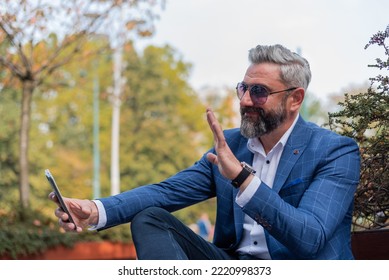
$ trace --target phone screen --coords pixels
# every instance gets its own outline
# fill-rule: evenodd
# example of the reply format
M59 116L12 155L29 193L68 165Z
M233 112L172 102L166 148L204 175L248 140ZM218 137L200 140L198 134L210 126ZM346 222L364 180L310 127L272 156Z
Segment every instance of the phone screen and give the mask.
M69 218L69 222L73 223L76 227L77 227L68 209L65 204L59 189L54 179L54 178L48 169L46 169L45 172L46 177L55 193L56 197L57 197L63 211L68 214Z

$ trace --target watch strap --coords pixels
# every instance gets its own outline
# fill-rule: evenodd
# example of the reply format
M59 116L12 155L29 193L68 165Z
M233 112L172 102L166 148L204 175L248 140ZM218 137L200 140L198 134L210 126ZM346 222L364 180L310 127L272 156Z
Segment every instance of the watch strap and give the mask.
M250 175L251 174L253 174L253 171L245 166L244 164L241 172L240 172L236 178L231 181L231 183L235 188L239 188L243 183Z

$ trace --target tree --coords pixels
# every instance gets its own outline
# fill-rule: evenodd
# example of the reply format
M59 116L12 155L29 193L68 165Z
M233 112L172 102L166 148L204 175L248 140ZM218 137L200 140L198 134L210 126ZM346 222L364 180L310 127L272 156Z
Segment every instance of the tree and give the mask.
M309 92L305 95L303 104L301 109L300 112L303 118L308 121L313 122L320 125L320 124L324 124L327 120L328 116L327 110L324 108L327 106L322 104L324 103L320 100L310 92Z
M341 111L329 114L330 128L355 139L358 143L360 147L361 157L361 174L360 181L355 196L354 216L356 225L360 227L369 228L379 228L389 225L389 139L389 78L387 73L370 79L371 85L366 92L350 95L345 93L345 101L338 104L343 108ZM383 48L386 59L377 58L375 64L368 67L374 67L382 71L389 71L389 46L387 40L389 37L389 25L385 32L380 31L372 36L365 49L374 45Z
M31 201L35 204L32 206L43 208L39 199L45 196L49 189L42 177L42 170L49 167L54 175L57 174L56 178L57 182L61 187L64 195L72 195L76 197L85 197L92 198L91 193L93 168L92 167L93 125L93 99L95 77L99 79L100 119L99 125L101 133L99 139L104 139L104 146L108 142L105 139L110 127L109 119L112 111L107 103L107 89L112 87L112 68L111 53L107 51L92 59L82 60L76 63L66 65L60 70L68 74L68 85L59 89L49 89L42 91L38 88L33 101L30 137L30 144L32 148L29 155L30 161ZM83 48L92 51L107 43L107 38L99 37L88 41Z
M190 166L202 156L213 144L213 136L208 126L205 116L206 104L211 106L217 112L224 129L235 127L236 112L232 109L237 96L227 89L227 95L221 93L221 90L213 90L213 96L206 100L201 99L199 94L193 90L187 82L192 65L183 60L178 52L169 46L159 47L149 46L143 52L138 54L131 51L131 46L127 44L125 52L125 60L124 76L128 82L124 88L122 117L121 118L121 151L122 157L120 162L121 168L122 188L126 190L142 185L159 182L181 170ZM175 212L179 219L188 224L195 222L204 210L208 213L211 218L215 217L216 200L212 199Z
M0 94L0 169L0 201L2 201L1 209L7 211L11 205L3 202L8 201L15 201L17 194L12 186L17 185L16 171L17 161L16 153L17 151L17 144L14 140L18 137L16 128L19 124L19 106L20 102L18 92L17 92L11 88L1 88L2 94Z
M204 134L208 132L205 120L200 118L205 112L205 107L187 83L190 68L190 64L184 62L175 50L168 46L162 48L149 46L139 55L133 51L131 45L126 45L126 52L124 74L127 82L124 88L123 103L123 111L121 119L122 130L120 147L124 156L121 160L121 175L125 183L131 185L126 188L157 182L192 164L202 152Z
M121 133L120 137L122 189L126 190L142 185L157 182L193 164L214 142L205 118L205 105L187 82L192 65L183 61L178 52L169 46L161 47L149 46L142 52L136 52L131 42L124 45L124 69L123 76L126 80L121 101L123 109L120 118ZM67 65L62 70L72 74L73 83L59 91L45 91L35 97L33 107L33 120L34 126L31 131L31 141L34 147L31 153L33 177L31 175L34 206L44 210L46 201L34 200L46 195L39 185L39 170L43 170L44 166L52 166L53 174L61 174L57 178L57 182L62 188L65 195L75 197L91 197L92 148L92 93L93 83L91 78L97 72L100 79L100 114L101 190L103 196L109 195L109 182L110 146L112 139L109 132L111 127L110 117L113 108L110 103L110 97L112 93L112 77L111 72L113 61L112 53L101 57L95 63L88 61ZM195 222L201 207L197 206L179 213L186 221L190 218ZM92 49L97 42L90 42L85 48ZM222 106L218 111L222 115L227 106ZM213 202L206 202L207 210L213 206Z
M59 70L65 65L86 58L103 50L85 51L83 46L89 37L101 32L101 28L114 19L110 15L111 11L127 2L137 12L131 15L133 19L128 19L129 27L137 31L141 34L149 32L147 27L153 17L150 6L154 5L157 1L110 1L84 0L50 1L6 0L1 2L0 11L0 66L4 67L17 81L13 84L21 90L21 108L19 142L19 166L18 170L19 176L20 202L23 209L29 207L30 188L29 183L29 162L28 158L29 144L29 137L32 97L37 88L45 87L55 87L66 81L66 75ZM54 84L48 84L49 77Z

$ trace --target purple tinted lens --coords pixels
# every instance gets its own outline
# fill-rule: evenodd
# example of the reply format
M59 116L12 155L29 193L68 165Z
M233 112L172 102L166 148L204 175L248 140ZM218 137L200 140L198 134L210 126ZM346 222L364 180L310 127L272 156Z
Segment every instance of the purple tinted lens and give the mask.
M254 103L260 104L264 104L267 100L268 94L268 92L265 87L264 87L260 85L253 85L250 90L250 95Z
M261 98L266 97L268 96L268 92L267 92L266 88L260 85L253 85L250 90L250 93L251 95L256 97L257 98Z
M238 83L237 88L237 94L240 100L241 99L242 99L243 96L247 90L248 86L247 88L247 85L240 83Z
M250 96L252 100L254 103L262 105L263 104L267 101L268 93L267 89L264 86L260 85L255 85L249 86L243 83L238 83L237 88L236 86L237 92L237 96L238 94L239 99L242 99L247 90L249 90Z

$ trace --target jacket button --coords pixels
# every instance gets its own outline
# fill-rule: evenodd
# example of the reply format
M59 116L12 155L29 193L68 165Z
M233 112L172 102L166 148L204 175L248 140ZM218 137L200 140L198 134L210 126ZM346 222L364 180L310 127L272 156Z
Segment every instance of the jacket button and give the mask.
M254 220L258 223L256 224L260 224L261 220L262 221L261 217L257 214L256 216L255 214Z

